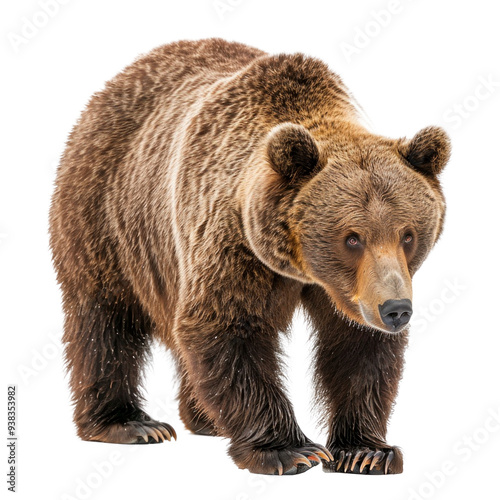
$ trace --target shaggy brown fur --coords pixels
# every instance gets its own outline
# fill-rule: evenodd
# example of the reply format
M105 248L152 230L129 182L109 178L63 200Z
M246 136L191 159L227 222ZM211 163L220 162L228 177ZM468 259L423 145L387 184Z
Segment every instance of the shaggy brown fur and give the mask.
M443 130L430 127L411 139L392 140L375 135L362 128L343 82L320 61L300 54L272 56L244 45L215 39L162 46L134 62L94 95L70 137L59 168L51 212L51 244L64 303L66 359L70 373L78 434L82 439L120 443L152 442L175 436L173 428L144 414L139 389L141 373L152 339L159 339L176 357L181 381L180 414L188 430L230 437L229 453L238 466L259 473L299 473L322 461L327 470L379 473L402 472L402 453L385 442L386 426L401 374L407 331L392 312L383 323L381 305L395 300L411 303L411 277L441 234L445 203L436 177L449 158L449 142ZM326 449L308 439L299 427L281 381L279 334L288 330L294 311L301 303L310 318L316 339L316 381L330 435Z

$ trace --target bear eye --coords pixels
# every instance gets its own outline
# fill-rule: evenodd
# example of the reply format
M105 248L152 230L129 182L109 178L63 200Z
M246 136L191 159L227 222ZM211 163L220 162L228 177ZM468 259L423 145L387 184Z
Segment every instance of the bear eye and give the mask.
M360 242L357 236L353 235L352 235L348 237L346 241L347 246L353 248L357 248L360 246Z
M412 242L413 240L413 235L409 233L407 233L403 238L403 242L406 244L408 244Z

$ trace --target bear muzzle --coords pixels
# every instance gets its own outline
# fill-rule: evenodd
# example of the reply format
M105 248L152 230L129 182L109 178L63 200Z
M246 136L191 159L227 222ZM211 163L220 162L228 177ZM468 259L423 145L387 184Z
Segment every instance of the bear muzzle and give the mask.
M354 296L353 300L358 306L364 321L370 327L389 333L398 333L406 328L412 315L412 289L411 278L402 252L398 247L392 248L382 246L376 249L370 249L364 255L357 274L358 284L358 293Z

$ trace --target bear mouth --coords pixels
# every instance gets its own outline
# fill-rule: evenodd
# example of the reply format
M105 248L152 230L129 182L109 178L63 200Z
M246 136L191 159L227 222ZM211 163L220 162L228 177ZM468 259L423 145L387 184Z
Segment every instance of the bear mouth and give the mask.
M388 324L384 322L381 315L385 310L381 310L381 306L377 306L376 311L364 303L359 296L348 296L334 292L331 287L325 286L330 302L334 309L337 315L351 327L373 334L374 333L389 335L398 335L408 330L409 326L408 322L396 324ZM403 301L391 301L394 302L409 302L411 309L411 299ZM391 302L390 300L383 303Z

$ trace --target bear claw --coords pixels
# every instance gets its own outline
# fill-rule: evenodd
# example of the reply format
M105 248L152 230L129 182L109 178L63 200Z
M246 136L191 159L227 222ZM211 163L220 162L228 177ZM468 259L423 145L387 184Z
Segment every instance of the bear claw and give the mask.
M366 448L350 450L342 449L333 449L332 454L334 458L330 463L324 463L323 468L325 472L337 472L361 474L375 475L392 474L397 474L402 472L403 466L402 454L398 448L372 449Z
M87 440L121 444L147 444L163 442L166 440L170 441L172 438L176 439L176 434L174 429L168 424L150 419L132 420L121 424L117 423L108 425L104 427L96 434L89 435L85 436Z
M141 430L141 431L137 438L136 444L143 444L155 442L157 443L166 441L171 441L172 437L176 440L177 438L175 431L169 424L152 421L147 424L139 422L130 422L127 424L135 424L136 429Z
M241 452L235 446L230 453L237 464L240 468L248 469L251 473L256 473L272 475L294 475L304 473L317 465L321 462L326 463L331 461L333 457L329 451L320 445L308 443L305 446L280 449L254 449L249 455L247 451Z

